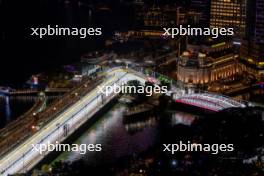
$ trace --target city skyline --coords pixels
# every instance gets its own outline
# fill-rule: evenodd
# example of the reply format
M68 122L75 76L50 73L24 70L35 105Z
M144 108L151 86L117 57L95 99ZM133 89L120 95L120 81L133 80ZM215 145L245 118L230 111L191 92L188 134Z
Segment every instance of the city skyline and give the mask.
M264 0L98 0L40 0L24 1L1 0L0 5L0 43L3 44L0 54L1 61L0 68L0 175L6 176L19 174L36 176L61 175L132 176L219 175L253 175L260 176L264 174L264 39Z

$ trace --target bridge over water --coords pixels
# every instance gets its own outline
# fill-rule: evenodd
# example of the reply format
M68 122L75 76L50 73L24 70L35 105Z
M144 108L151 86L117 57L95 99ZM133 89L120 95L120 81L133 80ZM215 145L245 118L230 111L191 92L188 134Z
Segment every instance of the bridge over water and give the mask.
M34 89L16 89L6 88L0 87L0 95L11 96L23 96L38 95L41 91ZM42 91L46 93L46 94L50 94L65 93L70 91L70 89L68 88L46 88L46 89Z
M77 130L80 126L86 122L97 112L117 95L114 90L115 88L114 84L120 85L126 83L131 80L137 80L143 83L148 79L148 76L134 70L120 68L117 68L106 71L104 82L100 83L100 87L106 87L113 86L112 93L105 94L99 91L98 87L81 96L79 100L59 114L51 121L29 138L22 143L15 147L7 154L3 156L0 156L0 175L5 176L9 174L20 173L24 173L31 169L47 155L51 151L46 151L41 155L38 151L34 150L32 144L44 144L60 142L64 141L67 137ZM173 97L175 101L217 111L225 108L234 107L242 107L243 105L226 97L207 94L187 94L179 96L176 93ZM67 133L65 135L65 128L67 129Z
M224 109L235 107L245 107L245 105L230 98L220 95L209 93L193 93L189 94L177 96L174 96L173 98L176 102L181 103L188 105L195 106L200 108L205 109L212 111L220 111Z

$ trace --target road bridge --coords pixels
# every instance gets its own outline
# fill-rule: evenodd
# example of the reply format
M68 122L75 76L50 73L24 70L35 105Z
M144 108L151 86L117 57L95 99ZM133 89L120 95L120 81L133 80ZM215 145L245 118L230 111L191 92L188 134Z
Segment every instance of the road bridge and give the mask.
M33 135L18 146L13 148L11 152L2 157L0 161L0 175L5 176L9 174L20 173L24 173L31 169L47 155L51 151L46 151L42 155L38 151L34 150L32 144L36 145L39 144L46 145L50 143L62 142L70 135L77 130L80 126L86 122L97 112L117 95L115 92L115 85L122 85L131 80L137 80L143 83L147 80L148 76L134 70L119 68L114 68L106 71L105 78L96 88L81 96L80 99L66 109ZM193 105L217 111L226 108L243 106L239 103L226 97L207 94L187 94L189 95L175 96L175 101L191 105ZM106 95L104 92L99 91L99 86L102 88L112 86L113 89L109 89ZM67 132L65 135L65 128L67 128Z

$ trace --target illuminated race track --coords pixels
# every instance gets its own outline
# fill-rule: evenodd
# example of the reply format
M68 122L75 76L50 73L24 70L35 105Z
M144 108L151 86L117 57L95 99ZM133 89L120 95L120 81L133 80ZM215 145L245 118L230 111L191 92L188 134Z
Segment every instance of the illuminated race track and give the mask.
M46 151L42 156L38 151L34 150L32 144L43 144L54 143L57 141L61 142L64 140L77 129L88 120L108 102L115 97L114 91L112 94L105 95L99 91L98 87L93 90L80 99L80 100L56 118L41 129L31 137L5 156L0 160L0 175L5 176L9 174L20 173L24 173L31 169L46 156L50 152ZM107 72L106 76L107 78L99 87L113 86L115 84L120 84L125 83L130 80L138 80L141 82L145 82L144 76L135 73L129 72L123 69L113 69ZM66 125L69 130L65 137L64 128Z
M50 151L46 151L41 155L38 151L34 150L32 144L36 145L41 143L41 145L51 143L55 144L56 141L61 142L78 129L82 125L86 122L107 103L117 95L114 93L116 88L114 85L122 85L126 83L130 80L137 80L144 84L146 79L148 80L147 76L133 70L119 68L115 68L105 72L105 80L98 86L105 88L104 91L108 87L112 87L112 89L107 89L109 94L105 94L100 91L98 87L94 89L82 97L75 104L71 106L28 139L15 148L0 160L0 175L5 176L9 174L20 173L25 173L31 169L45 157ZM173 99L176 101L194 106L197 106L206 109L210 109L216 111L231 107L243 107L243 105L229 98L212 94L196 94L192 93L190 94L186 94ZM65 127L69 130L65 136Z

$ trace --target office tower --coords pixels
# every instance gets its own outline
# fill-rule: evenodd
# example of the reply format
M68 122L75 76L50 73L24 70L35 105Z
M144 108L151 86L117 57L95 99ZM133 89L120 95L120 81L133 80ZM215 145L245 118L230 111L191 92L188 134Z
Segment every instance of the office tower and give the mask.
M253 40L255 41L253 42L260 44L264 44L264 0L248 0L247 17L248 15L247 22L247 37Z
M191 0L191 9L195 11L196 12L202 13L201 14L201 16L200 23L204 25L205 27L205 25L209 25L210 17L210 0Z
M246 0L211 0L210 17L210 27L213 28L217 27L218 28L234 28L235 36L240 37L244 37L245 33L246 10Z
M257 42L260 43L264 44L264 0L257 0L256 7L257 11L256 9L256 33L255 37Z
M246 36L242 43L241 50L241 57L243 64L244 68L247 72L250 76L251 75L260 80L264 80L264 0L248 0L247 5L247 13L246 32Z

